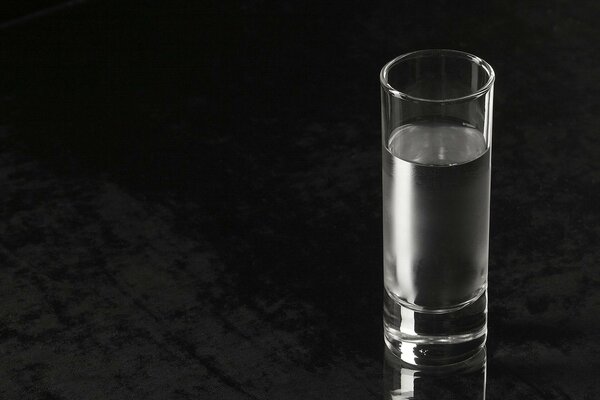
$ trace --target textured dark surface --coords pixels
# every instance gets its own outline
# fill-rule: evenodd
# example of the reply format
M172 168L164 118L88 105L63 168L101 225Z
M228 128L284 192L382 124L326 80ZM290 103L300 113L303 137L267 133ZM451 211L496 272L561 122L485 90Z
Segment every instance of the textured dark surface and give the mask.
M460 11L451 1L319 4L251 1L241 5L195 4L191 2L95 2L1 32L0 225L0 397L8 399L318 399L384 398L381 320L381 211L378 71L386 61L410 49L443 47L463 49L481 56L495 67L497 75L494 132L487 399L597 399L600 363L599 183L600 179L598 3L594 1L560 2L463 2Z

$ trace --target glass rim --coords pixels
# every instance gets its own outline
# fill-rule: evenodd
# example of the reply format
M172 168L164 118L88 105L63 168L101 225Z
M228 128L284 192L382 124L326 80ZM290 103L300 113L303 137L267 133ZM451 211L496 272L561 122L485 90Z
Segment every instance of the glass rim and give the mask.
M380 82L383 88L395 97L402 99L431 103L447 103L460 102L477 98L488 92L493 85L495 80L495 73L491 65L481 58L472 54L462 51L447 49L426 49L424 50L419 50L403 54L393 59L384 65L380 73ZM395 66L403 61L429 56L442 56L444 55L465 59L481 67L487 72L488 76L487 82L480 88L467 95L459 97L443 99L432 99L413 96L398 90L391 86L388 80L389 71Z

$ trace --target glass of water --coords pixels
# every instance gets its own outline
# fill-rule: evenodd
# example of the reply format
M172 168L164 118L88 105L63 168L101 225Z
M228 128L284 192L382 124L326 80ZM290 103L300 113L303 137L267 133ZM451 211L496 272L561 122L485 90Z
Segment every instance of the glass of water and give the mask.
M415 365L443 365L462 361L477 353L485 344L487 332L487 285L492 127L494 71L488 63L474 55L452 50L423 50L402 55L387 63L381 71L383 202L384 272L384 337L388 348L405 362Z

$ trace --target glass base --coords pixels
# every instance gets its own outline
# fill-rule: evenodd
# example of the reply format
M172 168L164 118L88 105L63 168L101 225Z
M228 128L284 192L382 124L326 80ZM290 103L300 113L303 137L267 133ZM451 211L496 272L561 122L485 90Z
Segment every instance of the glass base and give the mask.
M439 366L462 362L477 354L485 345L487 334L487 292L485 288L476 298L459 308L454 308L447 310L415 310L400 302L386 292L384 303L384 338L387 346L395 355L408 364Z

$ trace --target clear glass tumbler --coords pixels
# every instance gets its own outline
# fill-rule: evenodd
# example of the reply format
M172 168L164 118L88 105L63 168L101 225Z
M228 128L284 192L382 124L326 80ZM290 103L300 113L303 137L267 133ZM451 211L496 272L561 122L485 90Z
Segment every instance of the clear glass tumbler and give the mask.
M485 344L487 332L487 284L493 94L494 72L490 65L474 55L452 50L423 50L402 55L387 63L381 71L382 147L384 267L384 336L387 346L404 361L416 365L440 365L463 361L478 352Z

